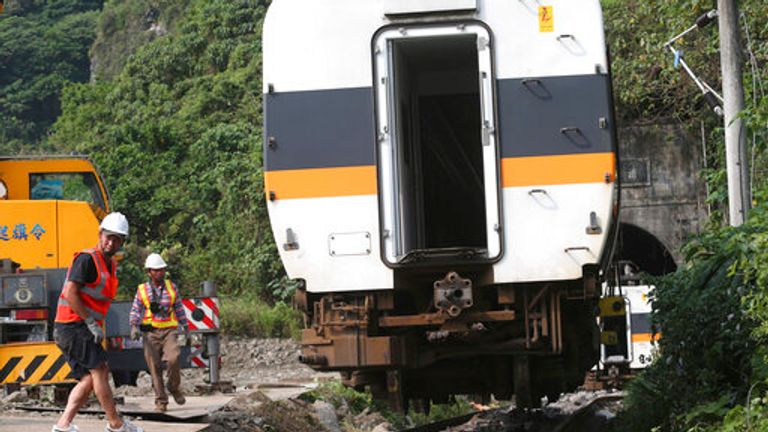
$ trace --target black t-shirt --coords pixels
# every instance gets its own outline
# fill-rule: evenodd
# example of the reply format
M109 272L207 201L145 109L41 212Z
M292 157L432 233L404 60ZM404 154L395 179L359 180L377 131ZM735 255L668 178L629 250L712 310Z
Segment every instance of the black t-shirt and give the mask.
M83 253L78 255L72 265L69 275L68 280L81 284L92 283L97 279L98 275L95 263L91 255L87 253ZM110 265L110 260L106 260L108 268Z

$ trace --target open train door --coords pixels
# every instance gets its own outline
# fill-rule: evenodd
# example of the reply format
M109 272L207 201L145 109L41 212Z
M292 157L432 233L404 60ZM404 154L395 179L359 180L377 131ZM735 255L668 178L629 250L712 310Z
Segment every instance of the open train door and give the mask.
M494 86L489 30L477 23L384 27L374 36L373 45L378 167L380 198L382 256L387 265L394 266L414 261L493 260L501 254L501 231L499 218L498 156L494 104Z

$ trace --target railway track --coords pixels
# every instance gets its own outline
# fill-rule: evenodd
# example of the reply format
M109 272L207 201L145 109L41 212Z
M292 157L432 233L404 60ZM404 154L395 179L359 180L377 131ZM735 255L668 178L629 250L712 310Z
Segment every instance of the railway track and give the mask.
M478 413L472 413L411 428L404 432L472 432L476 431L491 432L513 431L540 432L579 432L584 431L599 432L606 429L623 398L624 394L618 393L598 396L574 411L568 412L559 411L555 409L535 409L531 410L512 408L501 408Z

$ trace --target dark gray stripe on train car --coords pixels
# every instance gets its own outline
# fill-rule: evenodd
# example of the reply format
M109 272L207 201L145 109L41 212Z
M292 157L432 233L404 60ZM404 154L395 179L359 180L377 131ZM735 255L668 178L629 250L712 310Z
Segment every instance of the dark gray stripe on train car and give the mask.
M373 101L372 88L345 89L265 94L265 145L264 150L265 168L269 171L279 170L373 165L375 161L375 146ZM269 145L269 137L274 137L274 146Z
M54 376L58 373L65 363L64 355L59 355L54 362L44 374L39 381L48 381L52 380Z
M631 314L631 330L633 334L651 333L651 313L639 313L637 314Z
M24 374L19 376L17 379L17 382L21 382L28 381L45 359L46 359L47 355L39 355L35 357L25 369Z
M501 151L502 157L518 157L611 152L614 146L611 141L610 124L613 120L609 99L609 77L596 74L577 76L549 77L534 79L506 79L497 81L497 101ZM371 165L375 163L375 142L372 88L356 88L299 92L265 94L265 167L267 171ZM600 117L608 122L605 128L599 127ZM270 146L268 137L274 137L274 144Z
M546 156L553 155L611 152L613 147L611 142L610 123L613 119L609 98L609 78L604 75L591 75L498 80L497 85L497 103L502 157ZM602 116L608 123L607 127L600 129L599 120ZM578 128L563 131L564 128Z
M17 365L21 361L22 357L12 357L4 366L0 371L0 383L6 380L8 376L11 372Z

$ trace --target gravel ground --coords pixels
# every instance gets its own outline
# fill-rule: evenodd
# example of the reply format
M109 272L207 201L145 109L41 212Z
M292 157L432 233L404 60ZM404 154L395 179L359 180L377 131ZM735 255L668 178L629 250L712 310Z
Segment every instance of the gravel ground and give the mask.
M222 363L221 380L231 382L235 388L234 400L222 409L209 417L210 426L205 432L228 432L233 431L256 432L389 432L394 430L379 413L365 411L354 416L346 405L336 409L328 403L318 401L313 404L297 399L271 401L258 387L265 385L308 384L322 380L338 378L337 374L320 374L298 362L299 346L296 341L284 339L261 339L230 337L221 337ZM52 405L52 386L41 387L39 398L33 399L25 389L0 399L0 415L7 413L14 416L40 416L40 413L12 409L14 405ZM558 401L548 404L536 415L542 417L555 417L572 413L596 397L606 393L581 391L562 395ZM453 431L502 430L509 426L509 417L503 411L489 417L479 416L463 426L449 429ZM182 389L186 395L198 395L197 389L204 388L207 383L207 372L202 369L188 369L182 371ZM142 371L136 387L124 386L114 390L115 396L153 396L150 375ZM42 413L53 418L58 414Z
M220 342L222 357L222 365L219 376L222 381L229 381L234 385L237 392L254 389L263 384L294 383L303 383L312 382L319 374L297 360L300 352L298 343L289 339L259 339L222 336ZM184 369L182 373L182 390L187 394L195 394L196 387L206 385L207 373L204 369ZM152 396L151 376L147 373L141 372L136 387L123 386L114 391L116 395L137 396Z

